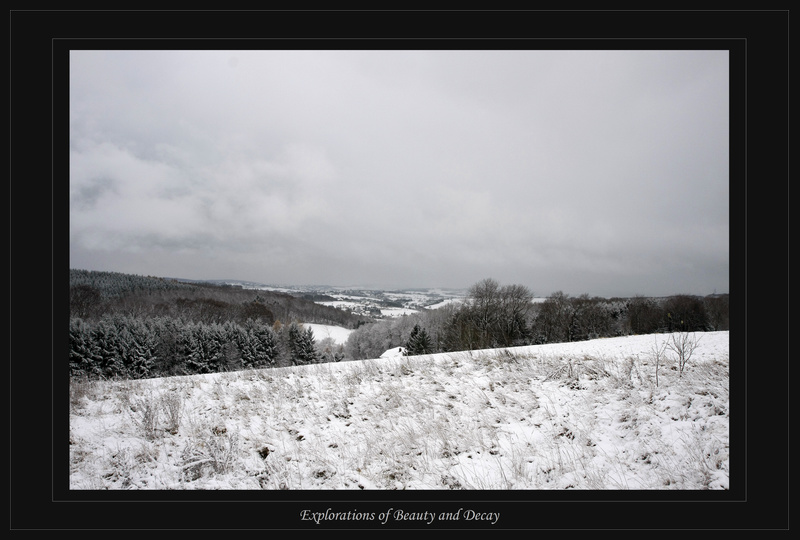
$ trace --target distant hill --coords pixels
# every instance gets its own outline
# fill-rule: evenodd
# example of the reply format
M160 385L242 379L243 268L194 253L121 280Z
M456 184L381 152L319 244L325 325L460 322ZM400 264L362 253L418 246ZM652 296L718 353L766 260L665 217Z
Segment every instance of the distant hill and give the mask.
M316 303L301 293L294 294L269 289L260 284L227 280L205 281L76 269L71 269L69 275L71 317L97 318L107 315L120 314L142 316L168 316L203 322L241 321L258 317L271 324L275 321L286 323L293 321L341 326L347 328L355 328L371 319L336 308Z

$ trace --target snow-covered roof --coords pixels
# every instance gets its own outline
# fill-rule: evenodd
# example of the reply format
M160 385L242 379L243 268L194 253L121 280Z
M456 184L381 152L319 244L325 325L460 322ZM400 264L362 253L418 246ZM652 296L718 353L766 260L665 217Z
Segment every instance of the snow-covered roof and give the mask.
M407 350L403 347L396 347L386 351L380 355L380 358L388 358L390 357L403 356Z

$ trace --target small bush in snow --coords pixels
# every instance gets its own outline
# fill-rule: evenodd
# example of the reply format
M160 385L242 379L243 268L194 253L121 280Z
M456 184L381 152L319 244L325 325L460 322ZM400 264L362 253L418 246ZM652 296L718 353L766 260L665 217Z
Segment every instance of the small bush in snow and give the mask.
M678 362L679 376L681 377L689 360L698 346L700 339L699 335L687 332L672 333L665 347L674 353Z
M181 456L182 460L181 467L184 478L189 481L197 480L208 473L224 474L233 470L238 459L239 451L238 437L219 427L214 427L209 434L199 439L190 441L184 449Z

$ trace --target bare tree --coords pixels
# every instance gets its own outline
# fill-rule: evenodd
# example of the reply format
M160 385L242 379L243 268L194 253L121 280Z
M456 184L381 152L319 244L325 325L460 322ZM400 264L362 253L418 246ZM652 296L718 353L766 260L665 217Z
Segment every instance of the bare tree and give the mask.
M681 294L670 297L665 300L663 307L667 318L666 322L669 331L686 332L705 331L707 326L707 317L703 300L699 297L690 295Z
M658 339L658 335L654 335L654 344L651 348L650 352L651 356L655 362L655 372L656 388L659 384L658 375L660 365L664 357L664 353L667 346L667 340L663 341L659 346Z
M570 340L570 324L572 317L573 307L568 295L560 290L548 296L547 299L538 306L538 314L535 322L537 331L544 343L566 342Z
M533 294L526 286L516 284L503 286L500 290L500 307L501 315L498 326L498 338L501 345L510 346L526 343L530 336L527 320L532 307Z
M100 308L103 300L100 291L96 288L90 285L79 284L70 287L70 316L80 318L88 318L100 312Z
M662 312L661 308L654 299L645 297L640 295L636 295L627 302L627 320L628 332L637 335L652 333L657 331L661 325Z
M684 332L676 332L671 335L666 344L666 348L673 352L677 357L679 368L679 375L681 378L686 365L699 344L700 338L696 333Z
M709 296L704 299L704 304L709 326L715 331L725 330L729 330L729 294L715 295Z

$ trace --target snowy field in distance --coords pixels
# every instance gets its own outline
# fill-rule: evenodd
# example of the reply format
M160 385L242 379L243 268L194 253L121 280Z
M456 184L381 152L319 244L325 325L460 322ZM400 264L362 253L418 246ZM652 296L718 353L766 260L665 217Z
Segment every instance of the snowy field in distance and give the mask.
M327 325L311 323L302 323L302 327L310 327L314 335L315 341L320 341L326 338L330 338L337 344L345 344L349 336L354 331L340 326Z

